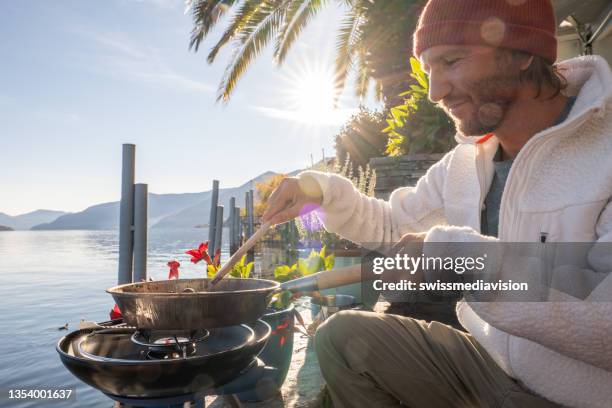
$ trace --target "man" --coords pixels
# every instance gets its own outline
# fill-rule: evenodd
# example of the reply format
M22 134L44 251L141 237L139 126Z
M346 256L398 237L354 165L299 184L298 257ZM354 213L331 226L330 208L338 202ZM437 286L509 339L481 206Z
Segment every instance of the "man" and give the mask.
M296 217L306 204L320 204L325 228L358 243L429 242L612 242L612 75L606 61L596 56L575 58L553 66L556 56L555 22L550 0L430 0L421 14L414 36L414 52L429 75L430 99L446 111L456 124L458 146L432 167L416 186L395 190L387 202L363 196L347 180L335 175L309 171L285 180L272 197L264 219L280 223ZM402 405L412 407L550 407L557 406L608 407L612 400L612 365L610 353L592 354L609 346L612 311L605 302L576 313L571 308L561 317L538 304L517 305L510 320L507 315L491 313L476 304L461 301L456 312L468 334L435 322L427 323L404 317L361 312L341 312L319 327L315 343L321 369L336 407L396 407ZM610 255L604 253L592 273L604 275L612 270Z

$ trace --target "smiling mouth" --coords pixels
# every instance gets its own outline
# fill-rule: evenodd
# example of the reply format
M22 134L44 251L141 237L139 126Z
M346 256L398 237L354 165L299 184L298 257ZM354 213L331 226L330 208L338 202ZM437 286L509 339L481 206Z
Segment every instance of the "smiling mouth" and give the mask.
M463 101L449 105L447 105L447 109L449 112L454 114L459 108L468 103L468 101Z

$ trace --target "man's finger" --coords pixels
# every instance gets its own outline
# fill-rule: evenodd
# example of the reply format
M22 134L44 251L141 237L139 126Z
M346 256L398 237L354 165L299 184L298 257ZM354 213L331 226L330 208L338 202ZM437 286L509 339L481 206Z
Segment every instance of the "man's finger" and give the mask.
M300 214L301 206L299 205L293 205L279 212L271 218L272 223L276 225L277 224L281 224L295 218Z
M283 197L286 195L284 186L282 183L271 195L268 201L268 207L264 213L262 217L262 221L266 222L274 216L278 212L284 208L289 200L287 197Z
M393 256L397 254L403 254L405 250L405 246L406 246L404 242L400 241L392 246L390 250L386 255L389 256Z
M269 198L270 203L271 202L277 199L277 198L286 188L287 182L286 180L288 179L283 179L278 186L271 194Z

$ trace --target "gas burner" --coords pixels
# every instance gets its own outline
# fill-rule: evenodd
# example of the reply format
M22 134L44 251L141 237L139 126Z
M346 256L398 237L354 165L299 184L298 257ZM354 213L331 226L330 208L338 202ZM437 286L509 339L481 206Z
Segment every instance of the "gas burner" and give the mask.
M153 360L179 358L186 358L195 354L196 352L197 343L202 342L210 336L210 331L205 329L185 331L164 331L148 330L136 330L131 337L131 341L136 344L145 347L149 350L147 353L147 358Z
M146 356L147 360L160 360L177 359L190 357L194 355L196 351L192 344L186 344L177 349L155 350L150 350L146 352Z
M131 338L132 342L141 346L159 348L157 347L170 348L200 342L206 339L210 336L210 331L205 329L196 330L168 331L167 330L161 331L143 329L141 330L136 330Z

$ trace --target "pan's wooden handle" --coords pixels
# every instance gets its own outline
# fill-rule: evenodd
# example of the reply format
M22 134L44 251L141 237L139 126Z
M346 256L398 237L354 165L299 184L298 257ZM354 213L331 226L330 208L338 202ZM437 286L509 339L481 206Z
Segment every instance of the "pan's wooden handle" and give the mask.
M317 273L317 286L321 289L333 288L354 283L360 282L362 281L361 264L355 265Z

